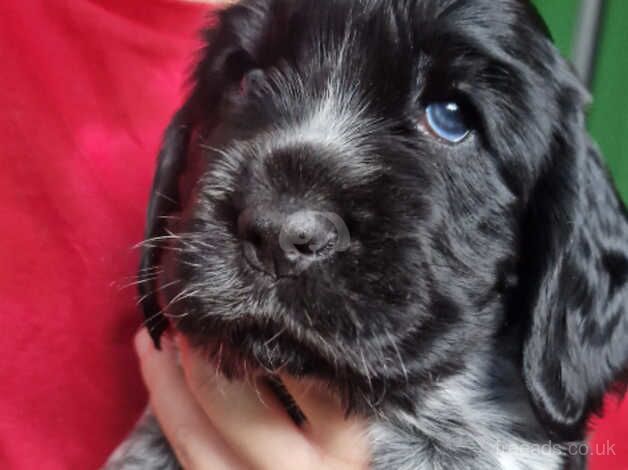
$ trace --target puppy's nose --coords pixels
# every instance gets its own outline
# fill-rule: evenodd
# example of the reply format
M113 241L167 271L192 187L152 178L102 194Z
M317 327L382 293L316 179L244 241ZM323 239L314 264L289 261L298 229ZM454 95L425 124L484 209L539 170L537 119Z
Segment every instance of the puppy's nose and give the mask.
M333 221L323 213L304 210L290 213L286 213L278 210L261 207L243 211L238 218L238 234L243 243L244 255L251 264L261 270L278 278L298 275L310 266L313 262L323 260L331 256L336 250L339 239L338 231Z

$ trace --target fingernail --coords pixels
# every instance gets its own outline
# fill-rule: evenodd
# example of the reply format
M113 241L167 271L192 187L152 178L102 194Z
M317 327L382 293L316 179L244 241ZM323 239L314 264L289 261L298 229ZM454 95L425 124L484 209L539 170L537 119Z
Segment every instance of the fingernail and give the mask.
M181 351L181 350L183 346L184 339L180 333L176 332L175 331L172 337L174 344L177 350Z
M143 355L149 352L153 347L152 341L148 332L146 328L141 328L136 334L134 340L135 350L138 355Z
M161 346L163 351L170 353L175 349L174 341L171 334L168 332L162 336L161 339Z
M141 328L135 336L135 345L136 353L140 355L157 352L157 353L162 352L170 354L174 351L173 341L169 335L164 334L160 339L160 348L156 349L154 342L146 328Z

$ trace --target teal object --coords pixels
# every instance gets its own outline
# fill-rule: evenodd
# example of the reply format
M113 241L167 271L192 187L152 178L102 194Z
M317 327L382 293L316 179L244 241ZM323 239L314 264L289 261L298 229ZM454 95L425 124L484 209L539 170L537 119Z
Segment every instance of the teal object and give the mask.
M537 0L533 2L547 23L554 39L561 52L567 57L570 55L572 46L573 32L576 26L578 10L580 4L579 0Z
M628 0L609 0L604 20L600 45L598 52L596 72L592 89L594 102L590 113L589 126L592 134L598 142L602 150L624 200L628 202L628 92L625 87L628 82Z
M628 93L625 86L628 81L628 0L607 0L601 26L601 32L592 87L593 103L589 113L589 128L592 135L599 145L616 183L625 201L628 201ZM576 27L580 0L535 0L535 4L546 21L560 50L569 58Z

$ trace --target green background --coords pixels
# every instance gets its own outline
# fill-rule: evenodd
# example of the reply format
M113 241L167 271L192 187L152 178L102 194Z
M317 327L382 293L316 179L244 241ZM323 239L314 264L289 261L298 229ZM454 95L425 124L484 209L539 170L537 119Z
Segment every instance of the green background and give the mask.
M600 146L622 195L628 202L628 91L626 87L628 80L628 0L607 0L601 28L601 40L596 63L596 70L592 86L593 102L589 115L589 126L591 133ZM565 55L569 56L578 14L579 0L535 0L537 7L546 20L560 49Z

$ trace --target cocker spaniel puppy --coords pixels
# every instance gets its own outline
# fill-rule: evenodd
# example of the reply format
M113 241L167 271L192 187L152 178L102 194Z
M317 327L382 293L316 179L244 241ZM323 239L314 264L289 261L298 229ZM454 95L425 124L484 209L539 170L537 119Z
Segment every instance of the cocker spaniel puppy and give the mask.
M164 273L141 284L146 322L156 342L169 323L212 356L220 344L222 373L240 378L243 360L270 374L277 369L324 383L343 398L348 411L369 418L373 469L584 469L585 457L567 452L569 443L583 441L587 419L600 409L605 393L625 383L628 358L628 228L626 212L585 129L584 116L587 94L554 46L542 20L528 0L244 0L222 12L207 33L207 44L194 75L194 89L166 132L150 204L142 275L158 267ZM149 468L151 460L175 465L153 420L134 433L112 464L121 468ZM550 452L521 451L549 444Z

